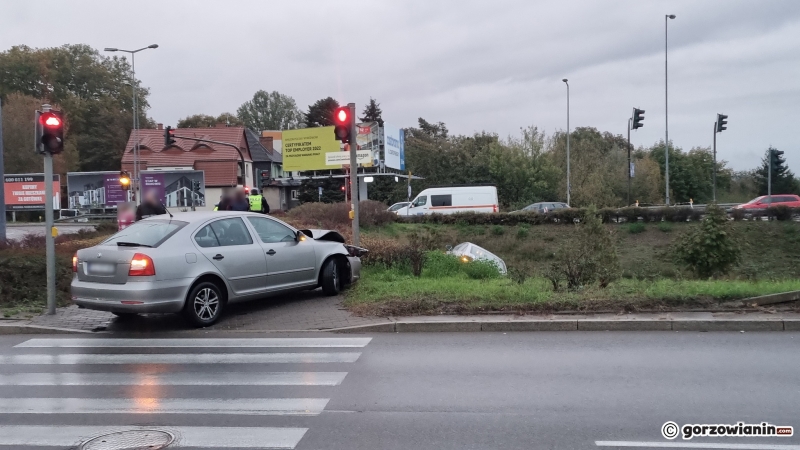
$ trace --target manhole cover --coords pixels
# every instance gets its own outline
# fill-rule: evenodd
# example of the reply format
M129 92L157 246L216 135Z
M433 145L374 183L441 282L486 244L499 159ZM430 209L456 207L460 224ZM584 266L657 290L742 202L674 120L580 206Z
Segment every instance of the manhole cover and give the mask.
M130 430L111 433L93 438L85 442L80 446L80 450L157 450L165 448L172 443L175 439L173 435L167 432L159 430Z

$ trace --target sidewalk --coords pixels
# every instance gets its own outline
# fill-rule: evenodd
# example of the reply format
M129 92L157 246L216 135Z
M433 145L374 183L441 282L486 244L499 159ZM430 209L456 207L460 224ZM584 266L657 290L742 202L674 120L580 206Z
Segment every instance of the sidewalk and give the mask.
M771 312L689 312L567 315L563 314L539 315L426 316L381 318L354 316L342 308L342 297L326 297L319 291L310 291L258 301L230 305L220 322L204 331L247 332L330 331L346 333L387 332L568 331L800 331L800 314L788 308ZM35 333L130 333L178 332L194 330L177 315L144 315L122 320L109 313L70 307L58 308L56 316L41 315L28 320L0 320L0 334Z

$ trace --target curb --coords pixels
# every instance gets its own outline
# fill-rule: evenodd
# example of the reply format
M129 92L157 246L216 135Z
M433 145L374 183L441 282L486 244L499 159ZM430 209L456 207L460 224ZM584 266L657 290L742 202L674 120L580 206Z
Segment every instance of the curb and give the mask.
M49 327L25 324L11 324L7 325L0 325L0 335L38 334L98 334L94 332L83 330L54 327Z
M584 319L580 320L551 320L509 321L419 322L397 322L326 330L337 333L422 332L509 332L552 331L690 331L701 332L724 331L800 331L800 320L795 319L735 320L617 320Z

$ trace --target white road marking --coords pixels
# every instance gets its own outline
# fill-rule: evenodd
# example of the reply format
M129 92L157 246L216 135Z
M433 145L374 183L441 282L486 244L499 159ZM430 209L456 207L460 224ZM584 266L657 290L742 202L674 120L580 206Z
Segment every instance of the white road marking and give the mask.
M251 339L235 338L195 339L190 338L184 339L179 338L171 339L86 339L82 338L70 339L45 339L37 338L28 340L14 347L41 348L191 348L231 348L235 347L246 348L356 348L365 347L373 338L255 338Z
M595 441L597 447L625 447L648 448L680 448L738 450L800 450L800 445L759 444L714 443L692 442L652 442L630 441Z
M62 354L58 355L36 354L14 355L0 355L0 365L22 364L33 365L40 364L44 365L55 364L72 365L93 364L237 364L292 363L351 363L357 361L361 353L355 352L345 353L272 353L186 354Z
M319 415L330 399L315 398L134 398L0 398L0 414L209 414L268 415Z
M126 386L130 385L143 386L339 386L348 372L230 372L218 373L196 372L163 373L153 372L135 373L22 373L0 374L0 386Z
M235 427L99 427L85 426L50 426L0 426L0 445L9 446L36 446L73 447L84 441L96 436L113 432L134 429L161 429L172 433L177 436L176 443L169 446L169 448L183 448L187 447L216 449L223 448L294 449L308 429L304 428L282 428L260 427L255 428Z

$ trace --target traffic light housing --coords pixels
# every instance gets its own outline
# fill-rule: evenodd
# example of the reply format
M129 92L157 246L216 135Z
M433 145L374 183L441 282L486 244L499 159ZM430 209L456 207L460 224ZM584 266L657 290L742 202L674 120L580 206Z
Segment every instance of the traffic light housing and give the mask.
M770 149L770 153L769 156L770 160L770 164L773 170L781 164L781 156L786 152L775 149Z
M723 131L727 129L726 124L727 126L727 120L728 116L726 115L721 114L717 114L716 130L718 133Z
M345 144L351 143L351 131L353 118L349 107L339 107L334 112L334 119L335 129L334 127L335 138Z
M259 187L262 188L267 185L269 185L270 179L270 171L268 170L262 170L260 171L259 172Z
M200 184L200 180L191 180L192 184L192 191L195 192L200 192L200 188L201 188Z
M64 149L64 126L63 113L60 111L51 110L42 112L38 115L38 121L36 129L37 133L37 145L40 149L40 153L48 153L54 155L62 153Z
M121 171L119 177L119 182L120 186L123 191L127 191L130 190L131 186L131 179L129 174L125 171Z
M174 138L173 131L171 126L167 126L164 130L164 142L165 147L168 147L172 145L176 142Z
M634 108L633 111L633 118L632 129L636 129L640 128L644 126L643 122L645 118L644 116L645 110Z

